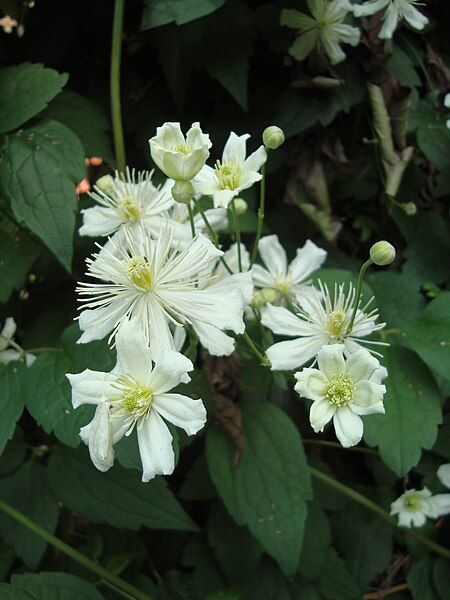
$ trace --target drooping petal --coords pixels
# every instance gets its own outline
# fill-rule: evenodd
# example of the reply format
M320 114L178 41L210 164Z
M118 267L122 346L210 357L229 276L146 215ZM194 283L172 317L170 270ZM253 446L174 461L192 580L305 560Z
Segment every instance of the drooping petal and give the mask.
M383 413L385 412L382 400L386 389L384 385L380 385L369 381L360 381L355 385L355 389L353 397L351 401L351 408L357 415L368 415L376 413Z
M266 354L270 361L272 370L293 370L303 365L316 356L323 344L323 340L320 335L279 342L271 346L267 349Z
M106 472L109 468L113 466L114 460L113 440L110 414L109 407L107 402L100 402L97 406L93 420L86 426L80 430L80 435L83 441L88 445L90 457L95 467L102 472Z
M175 387L179 384L183 375L193 370L193 364L188 358L178 352L170 351L164 351L160 356L154 368L147 378L146 383L146 387L155 395L163 394Z
M206 410L201 399L193 399L187 396L180 394L173 394L167 393L165 394L155 395L153 401L153 408L165 419L171 423L185 430L188 435L194 435L203 427L206 422Z
M175 464L175 458L172 446L172 436L167 426L157 412L152 410L148 418L143 421L142 426L138 428L137 432L139 451L143 468L142 482L147 482L157 475L168 475L173 472Z
M141 329L134 319L132 322L127 319L122 322L116 335L117 363L114 372L117 373L131 375L137 382L142 384L146 381L152 370L152 353Z
M315 271L322 266L328 253L314 244L311 240L307 240L302 248L297 249L296 256L289 266L288 273L288 277L295 283L302 283L310 275Z
M300 372L295 373L295 377L297 381L294 390L301 396L320 403L325 399L325 389L328 381L324 374L317 369L313 368L305 368Z
M3 328L1 332L0 342L0 350L7 348L9 344L8 340L12 340L15 334L17 327L15 322L12 317L7 317L5 321Z
M361 418L357 415L347 406L342 406L334 413L333 421L337 438L343 447L350 447L356 445L361 441L363 433L363 423Z
M333 417L336 411L336 407L329 403L326 399L322 399L314 402L313 403L310 410L310 422L313 429L316 433L323 431L325 426Z
M115 382L116 378L113 374L86 369L82 372L77 374L65 374L69 380L72 388L72 404L75 409L82 404L98 404L105 397L110 397L117 394L117 390L111 384Z
M345 372L345 363L343 354L344 350L344 346L341 344L331 344L333 345L324 346L318 353L318 362L319 368L327 377L330 380L341 373Z
M287 268L287 258L286 253L279 241L277 235L271 235L263 237L259 242L258 251L263 261L268 270L277 278L286 276Z
M354 16L358 18L361 17L370 16L380 11L388 5L391 0L371 0L370 2L366 2L360 5L353 5L352 7Z
M261 320L262 324L278 335L283 335L293 337L311 336L317 333L313 326L309 323L299 318L285 307L275 306L269 304L263 309Z

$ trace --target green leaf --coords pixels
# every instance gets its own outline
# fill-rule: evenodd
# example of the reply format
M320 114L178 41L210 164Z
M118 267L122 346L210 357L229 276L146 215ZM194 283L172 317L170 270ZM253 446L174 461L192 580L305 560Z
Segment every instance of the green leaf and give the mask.
M437 591L439 596L439 600L446 600L448 593L450 589L450 571L448 568L448 562L444 557L439 557L436 561L433 566L433 570L432 574L434 587Z
M144 30L160 26L175 21L177 25L181 25L210 14L216 10L224 4L225 0L145 0L145 6L142 18L141 26L141 30Z
M55 572L44 572L36 574L29 573L18 575L16 574L12 576L10 584L0 584L0 599L6 600L104 600L103 596L94 586L82 579L71 574Z
M15 135L7 135L0 149L0 189L9 201L15 217L19 222L24 222L48 247L66 269L70 271L73 249L73 236L75 225L75 213L77 206L74 181L64 173L66 161L55 158L55 151L51 139L24 129Z
M24 404L22 379L26 371L26 367L22 361L17 361L6 365L0 363L0 410L1 414L0 425L0 454L2 453L8 440L11 439L14 433L17 421L23 412Z
M403 476L420 461L422 449L431 449L436 439L439 425L442 421L442 415L439 390L432 375L426 366L415 353L403 347L394 346L384 350L385 362L389 375L385 382L387 390L384 400L386 415L372 415L365 417L364 428L365 426L364 439L370 446L378 445L381 457L386 464L399 476Z
M306 460L298 431L288 416L272 404L247 402L240 405L242 413L244 444L243 454L237 467L234 466L234 448L225 431L216 427L209 429L207 437L207 459L211 477L228 510L239 525L247 525L269 554L275 558L285 573L291 576L297 568L301 549L307 512L306 501L311 498L311 483L306 467Z
M411 113L411 123L416 130L417 142L420 149L428 160L436 166L438 170L443 170L450 162L450 138L446 123L447 117L439 113L427 100L420 100Z
M439 598L433 585L432 576L433 559L426 557L419 561L414 563L408 574L407 579L408 587L411 593L413 600L436 600Z
M446 379L450 379L449 367L450 363L450 292L443 292L437 298L430 302L423 313L423 317L406 325L405 330L408 340L412 347L430 368Z
M216 497L216 491L208 472L205 455L201 454L193 463L189 472L188 472L179 492L179 497L189 500L210 500Z
M398 46L394 44L394 49L393 53L388 60L384 63L383 68L384 72L397 79L402 86L413 87L421 86L421 80L415 69L414 64L408 54Z
M46 470L43 466L35 462L30 462L23 465L12 474L0 478L0 496L6 501L39 525L51 533L55 532L58 516L58 505L49 488ZM0 511L0 532L5 541L11 545L29 568L36 569L46 549L47 542L34 534L7 514Z
M321 577L324 570L327 566L326 564L332 539L331 530L328 519L324 510L315 502L311 502L308 507L308 516L306 522L304 541L300 557L299 574L306 580L310 582L317 582Z
M24 285L28 274L40 253L42 249L38 245L25 230L15 225L9 219L0 220L0 301L5 304L14 290L20 291Z
M45 67L41 64L24 63L20 65L6 68L0 71L0 133L4 133L15 129L43 110L47 105L61 90L68 80L67 74L60 74L56 71Z
M334 550L329 550L327 559L327 563L319 583L318 589L322 597L326 600L360 600L361 594L347 569L342 559L338 556Z
M188 531L196 531L196 525L184 511L169 489L164 479L159 476L148 483L141 483L139 474L133 470L127 470L117 465L105 473L98 472L92 464L85 449L53 448L48 467L50 484L56 496L64 505L77 514L86 517L95 522L108 524L118 528L126 528L135 530L142 526L157 529L174 529Z

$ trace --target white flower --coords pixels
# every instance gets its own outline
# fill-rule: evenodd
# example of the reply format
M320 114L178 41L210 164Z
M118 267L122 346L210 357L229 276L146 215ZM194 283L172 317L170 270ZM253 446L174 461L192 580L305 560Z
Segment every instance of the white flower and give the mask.
M448 488L450 488L450 463L449 463L442 465L438 468L437 473L437 475L439 479L442 483L444 485Z
M173 242L185 244L190 242L192 235L189 218L189 214L187 205L180 203L175 203L165 215L167 220L167 224L173 232ZM205 210L205 215L210 225L214 231L225 229L228 225L227 209L219 208L214 208ZM201 233L209 237L208 229L202 217L199 213L194 213L194 223L196 233Z
M182 325L195 321L216 327L220 330L230 330L241 334L245 328L243 317L244 300L240 289L231 285L224 289L207 288L199 289L198 285L200 277L204 280L208 266L223 254L205 236L198 234L183 251L173 247L171 229L163 229L156 241L144 229L137 236L126 230L116 240L110 240L113 250L104 249L88 261L88 275L98 281L92 283L81 283L77 290L85 304L79 319L79 326L84 333L79 340L79 344L102 338L111 332L110 341L125 318L136 319L157 356L163 350L174 349L174 343L169 324Z
M428 18L416 9L415 5L424 4L415 0L371 0L361 5L353 5L353 12L356 17L360 17L372 15L386 8L383 18L383 25L378 35L379 39L392 39L394 33L398 25L399 21L404 20L413 28L420 31L429 23Z
M164 420L184 429L188 435L193 435L201 429L206 421L206 410L201 400L195 400L180 394L168 393L177 386L193 368L191 361L179 353L171 351L163 352L156 364L152 366L152 354L137 324L124 320L116 337L117 364L111 373L92 371L88 369L78 374L66 374L72 386L72 403L75 408L83 404L93 404L97 406L93 420L80 430L81 437L88 446L92 462L101 471L106 471L113 465L114 459L113 445L125 435L130 435L136 426L139 450L143 468L142 481L147 482L156 475L167 475L174 471L174 453L172 447L172 436Z
M5 321L3 328L0 332L0 364L8 364L13 361L19 360L24 357L27 366L31 366L36 358L33 354L21 352L18 348L14 348L14 337L17 327L13 317L8 317Z
M6 15L0 19L0 27L3 29L4 33L8 34L12 33L13 29L18 27L18 23L16 19L11 18L9 15Z
M365 349L361 349L345 361L344 356L344 347L341 343L322 347L318 354L318 368L305 368L300 372L294 373L297 380L295 389L300 396L308 398L313 401L310 411L310 422L315 432L322 432L326 424L332 419L337 437L344 448L356 445L362 439L363 431L363 422L360 415L368 415L376 413L384 413L383 396L386 390L385 386L380 383L386 375L386 370L380 366L379 361Z
M360 30L344 23L345 18L352 8L348 0L306 0L312 16L294 9L282 9L280 24L299 30L300 35L296 39L288 52L297 60L304 60L314 49L325 52L333 65L341 62L347 57L339 44L343 43L357 46L360 41Z
M246 140L250 137L249 133L238 137L234 132L231 132L223 151L222 161L217 161L214 169L206 164L193 181L196 192L201 195L212 195L215 207L227 207L233 198L237 196L241 191L251 187L256 182L261 180L262 176L259 172L262 165L266 162L267 154L262 145L246 159Z
M83 215L83 225L79 231L80 235L92 236L94 237L111 235L122 227L129 227L136 228L136 225L143 224L156 237L164 221L163 216L175 202L170 192L174 181L168 180L158 189L151 181L153 172L139 172L131 171L127 168L125 177L116 172L115 177L110 179L107 192L94 185L94 192L87 192L99 205L81 211Z
M209 150L211 146L209 135L203 133L198 122L192 124L185 138L178 123L165 122L163 126L157 128L156 136L149 140L151 156L155 163L163 172L168 177L176 181L189 181L194 178L204 165L209 155Z
M421 490L409 489L391 504L391 515L398 515L398 525L405 527L420 527L425 524L427 517L434 519L450 511L450 494L433 496L428 488L425 487ZM443 506L439 507L439 496L448 496L447 507Z
M302 248L298 248L294 260L288 265L286 253L275 234L261 238L257 249L266 267L254 265L252 269L253 280L256 287L265 289L270 288L277 292L278 304L285 304L289 302L295 302L305 291L308 286L305 285L306 279L324 263L327 255L326 251L318 247L308 239Z
M267 349L266 353L272 365L272 370L290 370L298 367L315 357L322 346L329 344L343 343L346 356L359 350L362 343L377 345L386 345L381 342L370 341L362 339L383 328L386 323L376 323L379 314L376 309L366 312L373 298L362 308L358 308L351 331L348 330L355 301L355 289L350 283L346 294L344 284L335 287L333 301L327 287L319 282L321 294L315 290L298 297L299 311L296 315L283 307L267 305L262 314L262 323L277 334L297 338L292 340L278 342Z

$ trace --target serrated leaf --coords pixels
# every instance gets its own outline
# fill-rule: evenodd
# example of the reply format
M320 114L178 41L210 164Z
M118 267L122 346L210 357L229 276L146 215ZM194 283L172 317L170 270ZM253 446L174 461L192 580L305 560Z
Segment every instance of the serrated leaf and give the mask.
M141 483L139 474L133 470L127 470L117 465L105 473L98 472L91 462L85 449L73 449L63 447L53 449L48 466L49 481L55 495L66 506L75 513L86 517L95 522L106 523L119 528L138 529L142 526L157 529L174 529L188 531L196 531L196 525L184 511L169 489L164 479L159 476L148 483Z
M145 0L145 6L142 18L141 26L141 30L145 30L167 24L175 21L177 25L181 25L210 14L224 4L225 0Z
M24 405L22 379L26 370L24 363L19 361L5 365L0 363L0 411L2 416L0 420L0 454L2 453L8 440L11 439L14 433L17 421L20 417L23 411Z
M43 466L35 462L30 462L23 465L11 475L7 475L0 478L0 495L3 499L43 528L52 533L55 531L58 517L58 506L56 500L51 493L48 484L46 470ZM40 537L35 535L17 521L2 511L0 517L0 533L4 540L11 545L29 568L36 570L47 546L47 542Z
M45 572L36 574L29 573L18 575L16 574L12 576L10 584L0 584L0 598L3 600L81 600L104 600L103 596L94 586L80 578L68 573L52 572Z
M73 251L73 236L75 225L75 212L77 208L77 201L74 182L64 172L64 162L55 158L51 142L40 135L24 130L17 134L6 136L0 150L0 189L9 201L15 217L19 222L24 222L47 246L66 269L70 271Z
M442 414L439 389L432 375L426 366L415 353L403 347L394 346L384 350L385 364L389 374L385 382L387 390L384 399L386 414L365 416L364 429L364 440L371 446L378 445L381 458L398 476L403 476L420 461L422 449L431 449L436 439L439 425L442 421Z
M56 71L45 67L41 64L23 63L25 64L5 68L0 71L0 133L4 133L15 129L43 110L47 105L61 90L68 80L67 74L60 74Z
M269 554L275 558L285 573L292 575L297 568L302 544L307 511L306 500L311 499L311 483L306 467L306 460L298 431L288 416L275 406L267 403L248 403L240 404L243 422L244 450L238 466L234 467L234 449L231 441L224 430L212 426L207 435L207 459L211 477L228 510L239 525L247 525Z

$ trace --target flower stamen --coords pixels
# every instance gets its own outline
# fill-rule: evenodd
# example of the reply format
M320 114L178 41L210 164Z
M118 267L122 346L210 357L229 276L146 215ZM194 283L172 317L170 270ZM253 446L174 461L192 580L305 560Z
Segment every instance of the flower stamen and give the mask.
M221 189L234 190L238 188L239 186L242 174L242 166L231 160L224 162L217 160L215 165L216 177Z
M137 257L129 260L128 264L126 266L126 272L133 284L147 291L151 290L153 286L153 276L150 265L144 257Z
M353 381L347 373L341 373L333 378L327 385L325 389L325 396L330 403L339 407L346 405L352 400L355 388Z

